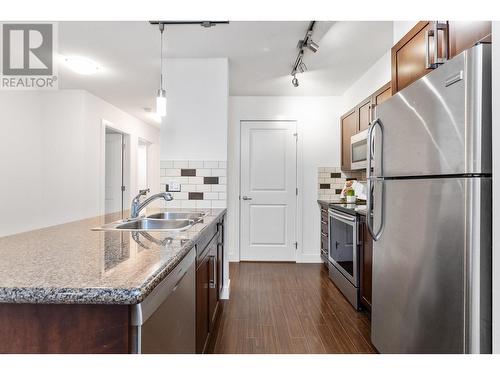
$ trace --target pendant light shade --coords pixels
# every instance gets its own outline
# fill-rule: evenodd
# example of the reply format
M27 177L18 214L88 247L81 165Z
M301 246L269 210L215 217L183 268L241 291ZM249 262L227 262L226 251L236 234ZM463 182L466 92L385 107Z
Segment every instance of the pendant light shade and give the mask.
M157 115L161 117L165 117L166 115L167 105L166 90L162 89L158 89L157 93L156 102L156 111Z

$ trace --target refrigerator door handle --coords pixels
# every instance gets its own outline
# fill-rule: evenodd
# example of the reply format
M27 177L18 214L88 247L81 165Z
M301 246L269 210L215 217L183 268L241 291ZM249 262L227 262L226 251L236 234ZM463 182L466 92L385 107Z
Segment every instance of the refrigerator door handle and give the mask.
M368 147L367 154L368 152L367 169L367 188L368 192L367 197L367 227L374 241L378 241L380 239L383 227L384 217L383 198L384 200L384 184L382 179L381 181L381 200L380 204L381 212L381 223L379 229L375 232L373 225L372 209L373 193L373 184L372 163L374 139L373 136L375 128L378 124L382 136L380 144L382 149L383 141L383 126L380 120L378 118L370 125L368 132L368 141L367 143ZM379 155L379 163L380 175L383 176L383 154L381 149Z

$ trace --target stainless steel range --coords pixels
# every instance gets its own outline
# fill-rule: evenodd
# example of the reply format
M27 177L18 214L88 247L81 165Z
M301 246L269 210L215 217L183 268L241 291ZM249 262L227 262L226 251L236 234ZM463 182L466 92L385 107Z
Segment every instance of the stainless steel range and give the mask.
M329 277L341 291L344 295L355 308L359 310L359 247L360 243L358 239L359 223L359 219L356 214L352 215L335 209L330 207L329 212Z

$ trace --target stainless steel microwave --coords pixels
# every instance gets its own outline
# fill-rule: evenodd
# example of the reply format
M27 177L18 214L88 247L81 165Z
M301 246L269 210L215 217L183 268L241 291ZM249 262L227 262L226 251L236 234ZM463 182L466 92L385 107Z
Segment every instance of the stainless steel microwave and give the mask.
M351 157L351 170L358 170L365 169L367 165L367 141L368 129L356 134L351 137L351 143L350 147Z

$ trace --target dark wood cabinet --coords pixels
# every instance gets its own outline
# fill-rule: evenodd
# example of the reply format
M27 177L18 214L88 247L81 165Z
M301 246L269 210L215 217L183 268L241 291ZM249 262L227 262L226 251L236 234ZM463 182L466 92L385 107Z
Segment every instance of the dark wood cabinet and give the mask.
M373 248L373 240L369 232L365 221L361 222L362 228L362 245L360 253L360 297L362 305L369 311L371 311L372 291L372 280Z
M420 21L391 49L392 90L393 94L406 87L446 61L481 41L487 41L491 34L491 22L487 21Z
M351 152L350 148L351 136L356 134L359 128L358 125L358 118L356 109L354 109L341 117L341 170L351 170Z
M345 171L351 171L351 137L356 134L367 129L375 117L375 112L376 106L380 104L391 96L391 83L389 82L345 114L341 118L340 124L341 128L341 169Z
M371 119L372 113L371 115L372 102L371 97L370 97L359 105L357 108L359 125L358 126L358 132L368 129L369 125L370 125Z
M218 223L214 223L213 227L207 229L206 235L197 244L196 300L196 353L205 353L216 328L216 321L219 315L220 295L222 289L223 279L223 251L224 243L223 239L224 219L221 219Z
M392 91L391 82L388 82L388 83L375 92L372 97L371 105L372 115L372 119L375 119L377 115L377 107L384 102L389 99L392 95Z
M215 326L215 322L217 315L218 304L219 300L218 281L217 269L218 267L218 235L212 243L209 252L209 272L208 295L208 308L209 330L211 332L213 332Z
M491 21L448 21L449 33L449 51L450 59L479 42L491 42L491 38L492 28Z
M208 307L209 299L208 295L210 260L207 254L203 259L200 260L197 266L196 277L196 353L203 353L207 343L209 335L209 305Z

